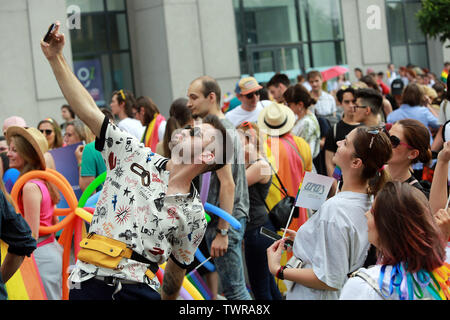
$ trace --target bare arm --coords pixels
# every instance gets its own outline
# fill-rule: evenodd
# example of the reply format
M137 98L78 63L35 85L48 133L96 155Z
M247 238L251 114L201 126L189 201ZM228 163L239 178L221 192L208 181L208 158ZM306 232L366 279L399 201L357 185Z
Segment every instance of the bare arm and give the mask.
M32 183L26 183L23 189L23 200L24 214L24 218L30 227L32 234L35 239L38 239L39 235L40 217L40 207L42 199L42 194L39 188L36 184Z
M216 171L218 178L220 182L220 187L219 196L220 208L232 215L234 204L235 185L231 170L231 164L227 164L219 170ZM212 258L222 256L226 253L228 246L228 236L224 236L217 234L211 245L211 250L210 254ZM218 229L229 229L229 223L225 220L219 217L218 224Z
M180 268L170 257L166 264L162 288L162 300L174 300L178 297L180 289L182 285L185 274L185 269Z
M3 282L6 283L15 273L19 268L24 260L24 256L19 256L8 252L6 255L4 260L1 266L1 274Z
M271 175L271 171L270 167L267 162L263 161L258 161L246 169L246 173L247 183L249 187L257 183L267 183L270 179ZM264 172L270 173L265 175Z
M284 279L292 281L300 284L307 287L320 290L331 290L333 291L338 289L330 287L325 283L318 279L313 270L309 268L286 268L283 273L284 273ZM270 246L267 250L268 265L271 273L276 276L281 266L280 262L284 244L285 239L276 241L272 246Z
M50 43L47 43L41 40L41 49L48 60L63 94L69 104L77 115L91 130L97 137L99 136L104 117L103 113L100 111L92 97L76 77L65 59L62 52L65 42L64 35L59 33L60 22L57 22L57 26L52 33Z
M445 142L443 149L439 152L437 161L430 192L429 201L431 209L433 214L437 212L440 209L445 209L448 194L447 193L448 185L447 187L448 179L448 165L450 158L450 142Z

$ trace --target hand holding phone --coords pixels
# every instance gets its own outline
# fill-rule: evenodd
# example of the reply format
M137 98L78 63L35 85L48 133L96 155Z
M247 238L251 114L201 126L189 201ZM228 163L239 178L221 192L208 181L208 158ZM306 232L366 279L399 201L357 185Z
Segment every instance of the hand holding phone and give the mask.
M44 37L43 41L49 43L51 38L51 34L55 28L56 26L56 24L54 23L52 23L49 28L45 36Z
M261 227L260 231L260 235L261 234L275 241L282 239L282 237L278 234L264 227ZM293 247L293 241L289 239L286 239L285 242L285 249L287 249L286 247L288 246Z

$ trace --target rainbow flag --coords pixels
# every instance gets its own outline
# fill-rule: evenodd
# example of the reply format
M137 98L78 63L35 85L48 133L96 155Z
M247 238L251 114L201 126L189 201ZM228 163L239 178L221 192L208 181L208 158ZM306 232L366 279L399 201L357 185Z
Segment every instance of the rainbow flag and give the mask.
M212 293L196 269L193 269L186 277L197 290L198 290L205 300L211 300L212 296Z
M165 122L165 118L160 114L157 114L149 124L146 129L143 135L141 142L143 142L146 147L150 147L152 151L156 151L156 147L159 141L158 131L159 127L164 120Z
M312 160L308 143L303 139L289 134L285 134L282 139L275 137L267 137L265 146L267 157L273 168L276 170L278 169L277 173L286 189L289 196L296 197L301 187L305 171L311 171L312 167ZM273 173L272 182L266 201L267 205L270 209L282 199L281 187L279 181ZM288 229L297 230L308 218L307 209L303 208L299 208L299 217L293 218ZM302 155L302 161L299 161L299 154L290 146L296 146Z
M340 180L342 176L342 172L340 167L338 166L336 166L334 171L332 175L332 177L336 179L337 181L341 181Z
M21 266L5 285L8 296L8 300L47 300L47 298L40 276L33 254L29 257L26 256ZM8 245L4 242L0 240L1 246L1 263L5 259L8 249Z
M448 75L448 71L445 69L444 69L441 74L441 80L445 83L447 83Z

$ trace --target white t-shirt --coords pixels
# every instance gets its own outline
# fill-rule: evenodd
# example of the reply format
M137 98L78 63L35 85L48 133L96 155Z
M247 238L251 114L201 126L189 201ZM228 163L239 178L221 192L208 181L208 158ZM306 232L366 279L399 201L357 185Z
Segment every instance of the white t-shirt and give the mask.
M226 113L225 116L232 124L236 127L245 121L256 122L258 119L259 114L263 109L264 108L262 103L258 102L254 110L249 112L249 111L244 110L241 105Z
M138 139L141 140L143 135L145 131L145 127L143 126L139 120L131 118L125 118L119 122L117 126L121 129L131 134Z
M450 102L446 99L444 99L441 104L440 107L439 115L438 120L439 125L443 125L444 124L449 120L450 120Z
M338 289L343 287L347 279L348 274L362 267L366 258L369 248L366 213L370 209L371 202L367 194L344 191L327 200L316 213L299 228L294 242L293 253L304 262L303 268L312 268L318 279L324 282L329 286ZM293 287L287 294L287 300L335 300L339 298L340 291L320 290L314 289L295 283Z

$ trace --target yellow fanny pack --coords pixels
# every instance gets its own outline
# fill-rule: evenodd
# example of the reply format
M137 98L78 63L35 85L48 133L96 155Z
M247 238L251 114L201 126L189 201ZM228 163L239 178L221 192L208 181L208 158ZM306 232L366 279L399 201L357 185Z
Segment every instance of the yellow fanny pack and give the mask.
M120 241L99 235L95 234L90 234L80 242L80 250L77 257L81 261L101 267L112 269L117 269L118 265L122 258L131 258L132 250L127 248L126 244Z
M147 270L146 274L151 280L159 268L157 264L134 252L132 249L128 248L126 244L120 241L103 236L91 232L87 237L83 239L80 243L81 248L78 254L77 258L82 261L97 266L117 270L119 263L122 258L126 258L149 264L149 270Z

